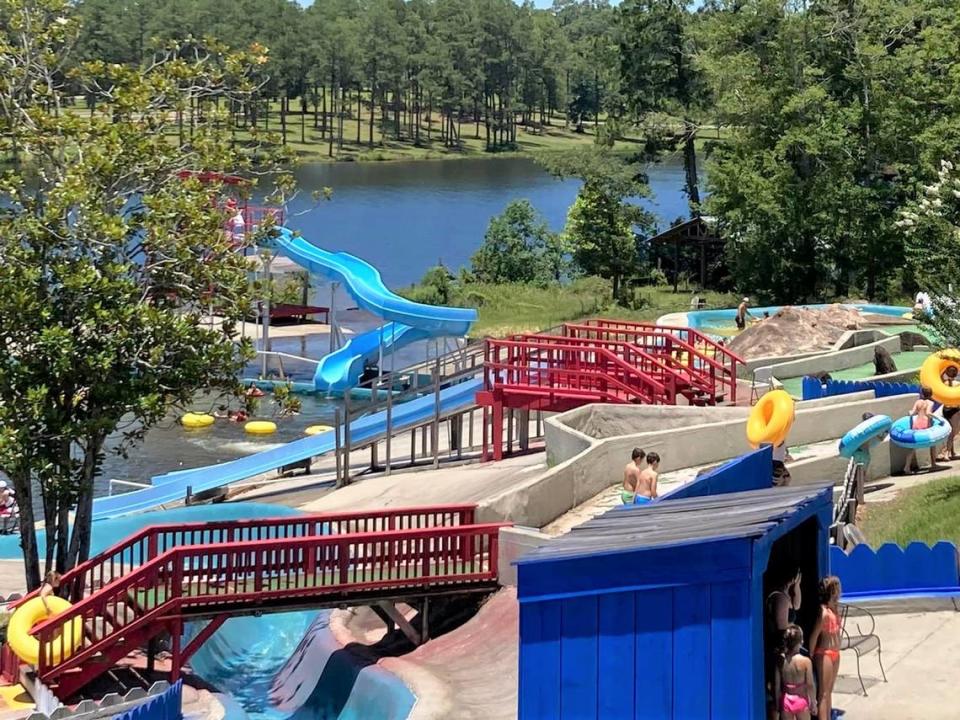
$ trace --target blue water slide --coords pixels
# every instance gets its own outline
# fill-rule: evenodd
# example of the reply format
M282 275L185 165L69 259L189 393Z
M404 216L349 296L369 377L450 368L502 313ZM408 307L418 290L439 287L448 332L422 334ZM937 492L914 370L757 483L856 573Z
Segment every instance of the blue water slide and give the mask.
M381 352L385 354L417 341L433 337L429 332L400 323L390 322L383 326L353 337L342 347L321 359L314 376L314 385L317 390L323 392L342 392L357 385L362 374L365 361L377 359Z
M280 228L276 236L270 240L281 253L311 272L342 283L360 307L379 317L392 322L408 325L437 337L447 336L458 337L466 335L477 318L476 310L427 305L414 302L396 295L385 286L378 270L363 260L346 253L333 253L319 248L286 228Z
M93 520L100 520L145 511L163 504L181 501L185 498L188 486L194 494L242 480L290 464L333 451L335 447L335 433L331 431L284 444L278 447L221 464L174 472L152 478L150 487L124 494L94 499ZM429 420L437 411L434 394L430 394L392 407L392 428L395 433ZM439 413L448 414L475 404L475 394L482 386L482 380L470 380L441 390L439 400ZM357 419L351 423L351 443L356 444L386 434L386 410Z

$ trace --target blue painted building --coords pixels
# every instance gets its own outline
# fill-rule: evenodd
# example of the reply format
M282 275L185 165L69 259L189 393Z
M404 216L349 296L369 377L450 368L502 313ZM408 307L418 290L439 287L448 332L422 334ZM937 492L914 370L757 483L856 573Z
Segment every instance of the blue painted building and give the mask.
M816 582L828 569L828 530L831 520L831 487L774 488L672 500L604 514L518 560L518 595L520 603L519 719L524 720L625 720L761 720L764 716L764 599L784 574L802 570L804 603L798 621L808 634L816 617Z

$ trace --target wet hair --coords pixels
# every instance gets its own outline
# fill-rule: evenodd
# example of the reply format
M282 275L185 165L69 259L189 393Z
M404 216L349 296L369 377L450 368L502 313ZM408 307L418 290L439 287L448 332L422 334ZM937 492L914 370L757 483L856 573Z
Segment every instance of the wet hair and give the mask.
M835 576L826 576L820 580L819 587L819 600L822 605L830 602L835 597L839 598L841 590L841 584L839 578Z
M862 421L866 421L874 416L874 413L868 412L864 412L862 415Z
M654 452L647 453L647 462L650 466L656 464L660 462L660 457L658 453Z
M49 585L52 587L59 583L62 577L61 573L54 571L50 571L46 573L44 579L44 583Z
M803 644L803 631L797 624L791 624L784 630L783 637L783 647L788 654L794 652Z
M638 459L642 460L647 454L640 448L634 448L631 454L632 461Z
M926 385L922 386L921 385L920 394L923 399L928 400L932 398L932 389Z
M955 365L950 365L945 369L944 373L952 378L956 377L960 369Z

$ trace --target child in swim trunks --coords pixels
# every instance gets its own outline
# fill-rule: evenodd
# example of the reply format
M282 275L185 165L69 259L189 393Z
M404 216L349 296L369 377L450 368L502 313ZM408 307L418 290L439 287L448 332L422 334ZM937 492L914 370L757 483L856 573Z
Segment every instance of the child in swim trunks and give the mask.
M815 663L819 680L818 697L819 717L832 718L832 693L839 669L840 655L840 635L841 629L839 603L841 588L839 579L835 576L827 576L820 581L819 591L821 604L821 611L810 638L810 646L813 650Z
M785 652L779 672L779 681L780 694L778 703L781 720L809 720L812 714L816 714L817 710L813 672L813 666L811 660L800 653L803 641L803 633L801 627L791 624L783 633Z

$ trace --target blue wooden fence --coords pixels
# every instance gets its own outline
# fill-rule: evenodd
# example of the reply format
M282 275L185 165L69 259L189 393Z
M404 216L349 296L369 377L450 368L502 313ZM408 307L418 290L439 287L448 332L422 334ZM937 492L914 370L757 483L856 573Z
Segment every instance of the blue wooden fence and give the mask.
M161 694L153 696L140 705L115 716L112 720L182 720L183 716L182 709L182 680L177 682Z
M919 394L919 385L905 382L888 382L876 380L829 380L823 385L818 378L808 377L802 378L802 400L809 400L817 399L872 390L877 398L906 394Z
M673 490L661 496L661 501L698 497L769 488L772 483L772 446L765 446L732 460Z
M840 578L843 597L849 599L864 599L872 597L923 596L960 596L960 572L956 545L941 540L932 547L916 541L905 548L888 542L876 550L864 545L859 545L848 555L835 545L830 548L831 572Z

